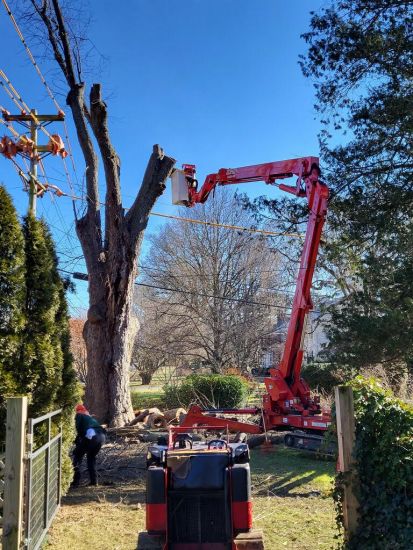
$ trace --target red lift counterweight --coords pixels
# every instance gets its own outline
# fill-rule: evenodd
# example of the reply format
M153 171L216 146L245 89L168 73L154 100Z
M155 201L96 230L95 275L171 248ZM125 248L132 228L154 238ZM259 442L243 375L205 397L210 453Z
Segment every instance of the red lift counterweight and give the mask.
M282 358L278 367L270 369L270 376L265 378L266 392L263 396L263 427L267 430L285 428L322 432L326 430L331 420L329 412L321 412L319 397L311 397L309 386L301 376L306 318L312 308L311 291L312 281L323 227L327 211L329 191L327 185L320 181L319 159L314 156L255 165L232 169L224 168L215 173L208 175L199 190L195 174L196 170L195 165L183 164L183 170L176 170L172 176L172 192L174 204L182 204L190 208L198 203L204 203L216 186L236 184L259 181L271 184L293 176L297 176L296 187L278 183L279 189L301 198L307 198L309 217L286 340ZM197 406L189 411L183 426L206 425L218 420L202 412ZM228 420L228 427L256 434L256 426Z

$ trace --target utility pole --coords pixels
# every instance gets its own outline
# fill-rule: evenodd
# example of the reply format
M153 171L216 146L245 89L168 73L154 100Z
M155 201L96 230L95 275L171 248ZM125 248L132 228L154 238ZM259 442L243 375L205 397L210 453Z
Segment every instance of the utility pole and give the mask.
M30 124L30 135L34 145L35 154L32 157L30 163L30 172L29 195L29 203L28 214L31 215L36 216L37 190L36 186L37 178L37 166L39 158L37 152L37 125L35 117L32 117ZM31 113L36 116L37 114L37 110L32 108Z
M38 145L38 130L44 122L47 123L64 120L64 113L62 112L55 115L38 115L36 109L32 109L30 114L12 115L3 113L4 119L8 122L18 122L30 130L30 138L33 143L33 153L30 158L29 189L29 200L28 213L36 217L37 188L39 184L37 177L37 168L40 158L39 153L49 153L51 149L46 145Z

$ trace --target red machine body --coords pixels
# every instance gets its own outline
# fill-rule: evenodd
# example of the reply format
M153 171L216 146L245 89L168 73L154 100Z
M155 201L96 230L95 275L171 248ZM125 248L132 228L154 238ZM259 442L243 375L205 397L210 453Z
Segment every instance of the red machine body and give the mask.
M170 427L168 442L164 437L148 448L147 461L146 522L147 532L141 535L147 540L140 540L139 548L156 548L164 550L241 550L252 547L245 543L254 542L254 548L263 549L262 532L252 531L252 502L248 444L240 441L230 443L228 437L199 441L199 430L197 426L197 440L190 434L194 428ZM209 425L207 431L222 432L222 425Z
M327 185L320 181L319 159L315 157L306 157L230 169L225 168L207 176L204 183L199 190L195 174L195 165L183 164L183 170L172 176L174 203L191 207L198 203L204 203L216 186L262 181L269 185L288 177L297 176L296 187L278 183L280 190L308 200L309 216L295 292L283 355L280 363L276 368L270 369L270 376L264 379L267 393L263 395L262 423L260 429L267 430L283 428L322 432L327 429L331 421L330 413L321 411L319 397L311 396L309 386L301 376L306 319L309 312L312 308L311 289L314 271L323 227L327 212L329 191ZM182 425L188 426L201 425L201 416L205 418L204 423L216 422L217 418L205 416L200 409L192 407ZM234 423L231 429L237 429L251 433L256 433L245 423L223 420L228 425Z

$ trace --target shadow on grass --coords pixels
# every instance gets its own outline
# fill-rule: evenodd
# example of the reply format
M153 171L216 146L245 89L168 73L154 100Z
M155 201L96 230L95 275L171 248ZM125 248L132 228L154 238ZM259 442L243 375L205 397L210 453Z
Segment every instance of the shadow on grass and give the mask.
M141 532L138 536L137 546L137 550L162 550L165 544L164 537L158 536L150 535L146 532Z
M259 496L270 496L300 498L305 498L329 494L331 490L331 481L334 475L334 463L317 460L313 455L285 448L281 445L275 447L275 452L266 454L258 450L251 453L251 465L253 494Z
M253 494L257 496L268 496L302 498L329 495L331 488L331 480L334 475L334 464L316 459L313 455L285 448L281 445L277 445L274 452L264 453L258 449L251 452L251 469ZM100 485L96 487L87 486L88 476L86 470L82 474L83 484L79 487L71 490L62 500L63 505L74 505L91 502L103 502L132 504L143 504L145 500L146 470L143 455L137 452L136 446L130 445L127 453L122 455L113 466L110 460L103 463L104 452L101 457L102 463L98 467Z
M265 483L261 486L255 487L254 494L257 496L271 496L301 498L305 498L317 496L320 496L321 492L311 488L312 487L307 485L318 476L318 473L312 472L304 476L297 478L295 474L292 472L283 476L276 476L275 482L272 478L268 483ZM308 490L299 492L293 490L297 488L305 488Z

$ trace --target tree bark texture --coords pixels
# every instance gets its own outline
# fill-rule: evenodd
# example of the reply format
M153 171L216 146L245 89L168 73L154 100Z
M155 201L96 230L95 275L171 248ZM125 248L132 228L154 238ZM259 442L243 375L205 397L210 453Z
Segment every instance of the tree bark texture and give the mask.
M132 316L132 302L135 280L137 273L137 262L149 213L158 196L162 194L165 187L165 182L174 164L173 159L163 156L162 150L158 146L154 146L138 200L126 217L121 209L112 208L112 216L119 216L117 220L106 219L106 238L97 254L91 255L89 245L97 226L92 221L88 223L87 215L77 222L77 231L88 266L89 282L89 301L90 305L84 331L88 358L88 370L85 400L88 407L101 421L109 422L113 426L121 426L133 419L129 388L129 370L131 362L132 347L138 327L137 319Z

